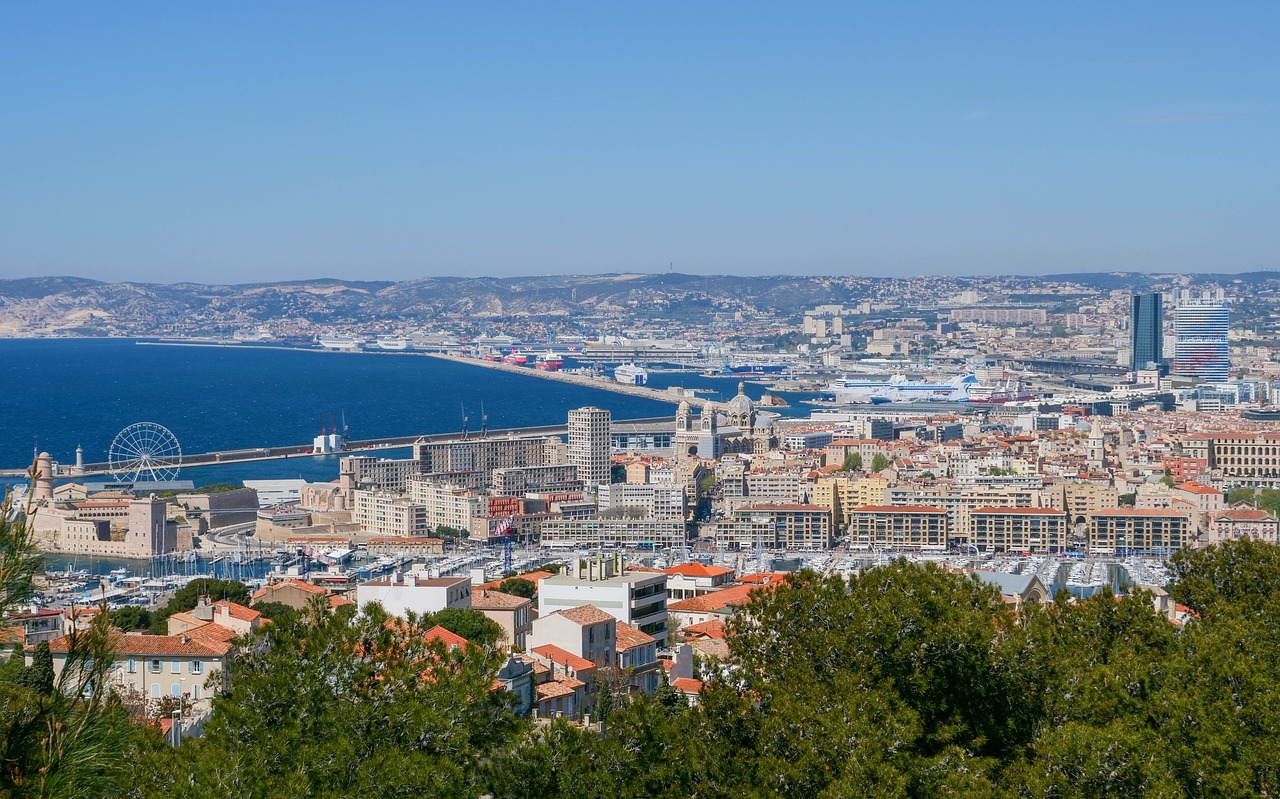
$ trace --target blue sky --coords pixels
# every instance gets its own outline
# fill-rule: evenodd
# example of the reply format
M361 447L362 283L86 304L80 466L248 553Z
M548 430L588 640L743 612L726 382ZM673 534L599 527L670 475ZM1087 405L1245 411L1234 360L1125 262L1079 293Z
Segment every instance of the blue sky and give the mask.
M316 277L399 279L441 274L498 275L675 270L694 273L977 274L1082 271L1236 271L1280 268L1280 3L1246 3L489 3L69 3L8 3L0 12L0 277L70 274L113 280L235 282Z

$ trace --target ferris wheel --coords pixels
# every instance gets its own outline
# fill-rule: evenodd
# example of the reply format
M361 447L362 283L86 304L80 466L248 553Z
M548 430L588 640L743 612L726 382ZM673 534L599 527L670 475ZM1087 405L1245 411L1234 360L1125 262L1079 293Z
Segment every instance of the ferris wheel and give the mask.
M130 425L117 434L110 447L108 456L109 470L116 479L122 482L161 482L175 480L180 468L182 455L180 445L174 434L162 425L151 422L141 422Z

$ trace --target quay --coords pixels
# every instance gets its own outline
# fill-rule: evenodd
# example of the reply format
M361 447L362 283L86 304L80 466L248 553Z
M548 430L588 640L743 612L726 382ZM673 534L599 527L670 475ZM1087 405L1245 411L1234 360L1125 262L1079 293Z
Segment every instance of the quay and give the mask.
M702 408L713 401L695 396L693 392L676 389L661 390L621 383L611 378L603 378L560 371L545 371L523 366L485 360L478 358L437 353L420 353L428 357L473 366L489 368L521 375L530 376L570 383L585 387L600 389L662 402L678 403L685 400L692 407Z
M390 437L350 441L345 449L335 452L313 452L311 445L292 445L220 451L183 455L180 464L182 468L304 457L345 456L375 453L380 450L407 447L419 442L426 443L464 438L499 438L519 436L567 436L567 424L552 425L514 428L490 429L483 431L463 431ZM672 416L614 420L616 425L672 427L676 419ZM82 470L73 475L61 473L58 477L86 477L110 475L109 463L85 463ZM27 469L0 470L0 477L27 477Z

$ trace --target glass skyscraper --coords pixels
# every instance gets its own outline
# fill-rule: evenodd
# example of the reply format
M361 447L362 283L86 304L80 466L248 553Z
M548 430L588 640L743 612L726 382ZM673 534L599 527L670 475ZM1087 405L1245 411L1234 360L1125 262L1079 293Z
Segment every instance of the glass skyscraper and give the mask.
M1160 293L1133 294L1130 324L1131 332L1131 370L1136 372L1140 369L1159 368L1163 356L1162 297Z
M1229 316L1227 305L1221 300L1202 299L1184 302L1176 309L1176 332L1175 373L1204 382L1224 382L1228 380L1230 366L1228 338Z

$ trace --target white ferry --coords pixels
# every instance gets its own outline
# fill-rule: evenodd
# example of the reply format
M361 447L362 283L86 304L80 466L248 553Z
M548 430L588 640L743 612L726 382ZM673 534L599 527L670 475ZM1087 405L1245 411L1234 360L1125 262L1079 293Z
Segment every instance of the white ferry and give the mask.
M629 385L647 385L648 373L646 369L633 363L627 363L617 367L614 372L614 377L617 382Z

